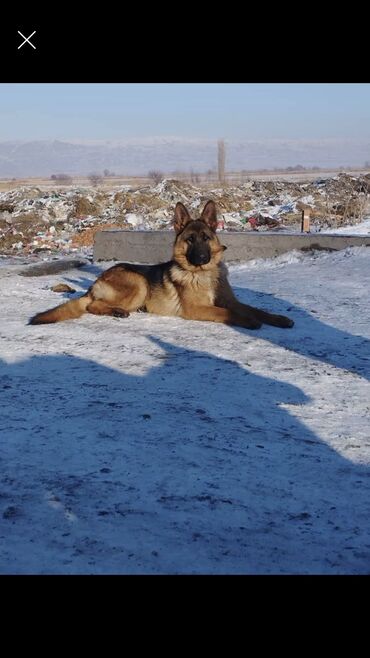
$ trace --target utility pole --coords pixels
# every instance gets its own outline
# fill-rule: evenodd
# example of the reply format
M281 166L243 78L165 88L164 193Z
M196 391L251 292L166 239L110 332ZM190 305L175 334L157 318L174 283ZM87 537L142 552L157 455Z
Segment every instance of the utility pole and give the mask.
M218 143L218 174L219 182L223 185L225 182L225 145L224 140L219 140Z

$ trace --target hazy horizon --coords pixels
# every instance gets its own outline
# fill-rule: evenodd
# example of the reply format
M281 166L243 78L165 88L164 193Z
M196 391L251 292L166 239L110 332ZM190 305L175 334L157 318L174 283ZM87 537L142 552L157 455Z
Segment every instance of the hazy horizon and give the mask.
M110 140L75 140L71 142L59 140L15 141L0 141L0 177L49 177L54 174L87 175L92 172L101 173L105 170L124 176L147 175L149 171L154 169L168 175L176 172L187 173L192 172L203 173L217 169L217 140L208 139L160 137L152 138L148 137L140 139ZM370 157L370 140L340 140L332 138L324 140L254 140L247 141L225 140L226 162L225 171L243 171L283 169L294 167L329 169L361 167L369 167Z
M161 169L165 173L177 170L205 171L217 167L217 141L224 138L226 145L226 170L272 169L300 165L306 167L359 167L370 161L370 84L263 83L133 84L8 83L0 85L0 176L49 175L60 172L82 174L95 170L110 169L121 175L146 173L153 168Z

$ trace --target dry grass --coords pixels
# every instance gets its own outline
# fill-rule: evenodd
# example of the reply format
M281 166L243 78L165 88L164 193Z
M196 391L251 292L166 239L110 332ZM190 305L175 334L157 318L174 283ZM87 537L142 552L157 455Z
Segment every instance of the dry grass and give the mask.
M91 187L91 183L87 177L79 176L72 177L72 183L68 185L62 185L57 181L47 178L39 177L19 178L15 180L0 180L0 192L6 192L23 186L32 187L38 187L42 189L59 189L68 190L69 188L84 187ZM148 177L123 177L117 176L115 177L106 177L102 179L102 185L98 184L98 189L107 190L124 185L129 185L134 188L138 188L153 183Z
M295 172L283 170L265 171L227 172L225 186L238 185L250 179L259 180L286 180L295 181L313 180L317 178L333 176L339 173L343 173L343 169L334 168L332 169L316 171L304 170ZM92 187L87 176L72 176L73 181L71 185L60 185L57 181L42 177L19 178L15 180L0 180L0 192L5 192L22 186L39 187L43 189L67 189L73 187ZM153 180L147 176L109 176L102 179L102 183L98 185L98 189L105 191L124 185L128 185L134 189L153 184ZM211 176L207 174L197 174L199 181L194 185L206 189L219 187L219 182L216 175ZM191 172L177 173L175 174L165 174L165 178L174 178L180 181L191 183ZM369 168L353 167L345 173L357 175L368 172Z

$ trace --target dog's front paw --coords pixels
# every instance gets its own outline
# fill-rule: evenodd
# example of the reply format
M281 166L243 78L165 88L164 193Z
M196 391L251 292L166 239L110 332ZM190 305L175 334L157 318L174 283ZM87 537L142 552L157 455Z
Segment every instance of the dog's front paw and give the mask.
M262 324L260 321L253 317L244 317L242 322L242 326L246 328L254 330L259 329L261 328Z
M111 313L113 317L120 318L125 318L129 317L129 312L124 310L125 309L117 308L113 308Z
M294 321L291 319L285 316L281 316L281 327L286 328L290 328L294 326Z

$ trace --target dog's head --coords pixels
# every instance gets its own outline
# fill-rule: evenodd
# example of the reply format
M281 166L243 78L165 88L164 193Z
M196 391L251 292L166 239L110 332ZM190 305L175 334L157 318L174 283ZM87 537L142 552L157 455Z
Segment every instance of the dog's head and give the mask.
M177 202L175 210L174 227L176 234L176 239L174 247L174 259L185 269L190 271L209 270L216 267L221 260L224 251L226 247L221 245L216 234L217 222L217 210L214 202L210 200L206 204L199 218L194 220L190 216L189 212L181 202Z

